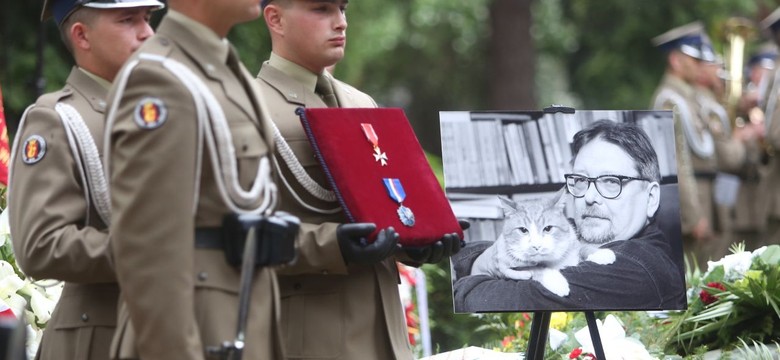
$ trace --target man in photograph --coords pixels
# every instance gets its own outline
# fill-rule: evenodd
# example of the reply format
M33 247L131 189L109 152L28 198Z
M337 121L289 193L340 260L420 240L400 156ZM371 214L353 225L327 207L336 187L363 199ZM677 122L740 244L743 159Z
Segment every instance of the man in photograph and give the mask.
M573 219L580 241L613 251L616 259L611 264L603 265L588 261L560 270L570 289L567 296L556 295L536 281L504 279L486 274L496 274L498 262L490 257L493 251L483 251L497 244L474 243L467 246L453 258L456 275L463 276L454 283L455 312L476 312L575 309L629 310L648 309L683 309L685 304L682 254L673 251L666 236L659 228L661 197L660 175L658 158L646 134L636 125L602 120L574 135L572 171L565 176L567 192L573 197Z

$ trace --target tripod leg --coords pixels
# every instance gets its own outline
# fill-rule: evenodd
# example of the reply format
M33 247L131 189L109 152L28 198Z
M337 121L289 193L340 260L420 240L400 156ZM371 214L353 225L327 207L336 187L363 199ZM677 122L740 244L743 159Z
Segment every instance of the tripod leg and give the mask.
M600 337L594 313L591 311L586 311L585 314L592 343L594 347L596 354L595 354L597 359L605 359L604 351Z
M531 327L531 331L527 353L525 358L529 360L544 360L545 347L549 331L549 326L552 313L543 311L534 313Z

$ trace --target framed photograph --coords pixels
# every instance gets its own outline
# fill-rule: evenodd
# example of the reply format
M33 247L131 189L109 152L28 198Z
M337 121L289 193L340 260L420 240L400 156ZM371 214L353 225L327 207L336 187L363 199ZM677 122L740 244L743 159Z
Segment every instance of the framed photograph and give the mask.
M685 288L673 117L670 111L578 111L571 114L536 111L506 111L498 112L456 111L440 113L442 152L446 195L457 217L468 219L472 225L466 233L466 246L451 259L454 311L459 313L553 311L680 310L686 308Z

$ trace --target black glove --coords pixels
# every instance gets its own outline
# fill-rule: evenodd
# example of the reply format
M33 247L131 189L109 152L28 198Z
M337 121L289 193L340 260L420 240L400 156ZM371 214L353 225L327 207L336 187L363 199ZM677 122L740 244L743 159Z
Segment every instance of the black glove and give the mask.
M367 265L379 262L392 255L397 251L399 236L391 226L381 230L373 243L367 243L367 236L376 229L376 225L372 223L352 223L339 225L337 229L337 237L342 255L346 263Z
M404 247L403 249L409 258L413 261L420 264L425 263L438 263L445 257L449 257L457 253L465 245L463 241L458 235L457 233L445 234L441 239L430 245L419 247ZM470 227L470 223L465 220L457 220L462 230L466 230Z

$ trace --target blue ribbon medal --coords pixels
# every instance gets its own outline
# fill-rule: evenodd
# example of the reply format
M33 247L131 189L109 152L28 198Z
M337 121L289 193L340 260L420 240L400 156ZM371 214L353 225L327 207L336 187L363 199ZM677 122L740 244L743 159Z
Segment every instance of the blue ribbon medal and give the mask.
M402 204L406 196L404 189L399 179L395 178L383 178L383 182L390 198L399 204L399 207L397 213L403 225L410 227L414 226L415 222L415 218L412 210Z

